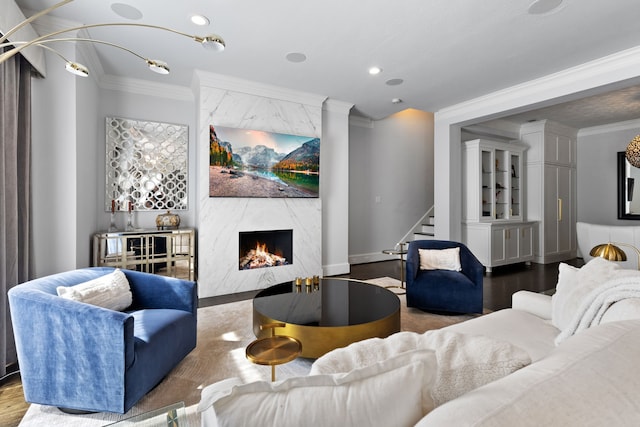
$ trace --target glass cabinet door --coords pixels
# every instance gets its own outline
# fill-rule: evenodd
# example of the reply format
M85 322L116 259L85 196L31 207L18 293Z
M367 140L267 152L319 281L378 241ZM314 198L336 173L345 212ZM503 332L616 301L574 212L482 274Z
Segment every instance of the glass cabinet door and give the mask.
M510 218L518 218L522 216L522 208L521 204L522 200L521 195L521 186L522 158L519 153L511 153L510 166L511 166L510 177Z
M481 217L487 219L491 218L494 212L493 202L494 203L493 189L494 187L494 154L492 150L481 150L481 158L482 166L481 177L482 181L481 202Z
M509 219L509 172L508 174L509 161L508 152L503 150L495 150L495 219Z

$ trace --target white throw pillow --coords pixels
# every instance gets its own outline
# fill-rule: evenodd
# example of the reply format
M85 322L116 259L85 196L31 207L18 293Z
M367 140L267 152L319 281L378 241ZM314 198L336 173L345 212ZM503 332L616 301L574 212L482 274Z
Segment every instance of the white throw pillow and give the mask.
M256 425L286 427L298 427L303 425L326 426L412 426L434 407L430 392L436 370L436 359L433 351L422 350L402 354L388 360L343 374L319 375L296 377L273 383L262 381L245 384L239 379L226 380L210 385L203 390L198 409L202 414L202 427L218 427Z
M343 348L335 349L316 360L311 369L311 374L327 374L341 372L348 372L391 357L401 352L420 350L435 350L437 362L437 371L435 383L430 389L436 406L440 405L478 387L503 377L531 363L531 359L526 351L508 342L481 335L464 334L441 329L428 331L422 334L410 332L400 332L383 339L375 338L360 341Z
M568 315L568 310L564 311L564 306L568 300L568 296L573 292L576 286L578 286L578 276L579 268L560 262L558 270L558 280L555 293L552 297L552 324L557 328L561 330L567 325L568 325L571 319Z
M420 262L420 270L435 270L440 269L444 270L461 271L460 256L460 247L444 249L437 250L433 249L418 249Z
M120 269L113 270L113 272L89 281L73 286L68 287L60 286L56 288L57 293L60 297L93 305L113 310L120 311L124 310L132 304L132 295L129 283L125 275Z
M569 326L575 319L578 314L579 308L584 298L591 292L612 278L621 268L619 264L597 257L591 260L581 268L577 270L576 274L569 273L571 269L562 267L561 263L559 268L563 268L563 273L568 273L566 279L559 277L559 286L556 292L552 298L552 323L558 328L563 330Z

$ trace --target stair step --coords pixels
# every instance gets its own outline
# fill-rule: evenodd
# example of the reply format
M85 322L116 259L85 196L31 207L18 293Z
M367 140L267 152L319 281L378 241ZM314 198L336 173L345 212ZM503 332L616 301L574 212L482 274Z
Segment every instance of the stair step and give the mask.
M431 224L422 224L420 232L429 234L430 233L435 233L435 225Z
M414 235L414 240L434 240L435 238L435 234L433 233L415 232Z
M427 224L429 225L433 225L435 224L435 220L434 216L430 216L429 215Z

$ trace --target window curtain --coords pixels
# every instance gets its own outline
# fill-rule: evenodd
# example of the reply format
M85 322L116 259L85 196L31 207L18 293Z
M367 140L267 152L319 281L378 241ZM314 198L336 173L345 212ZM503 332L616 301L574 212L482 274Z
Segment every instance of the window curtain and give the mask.
M15 346L9 311L7 293L10 288L30 278L31 201L30 173L31 125L31 66L21 55L17 55L0 64L0 284L2 288L0 292L1 303L0 308L0 376L5 376L8 366L17 362Z

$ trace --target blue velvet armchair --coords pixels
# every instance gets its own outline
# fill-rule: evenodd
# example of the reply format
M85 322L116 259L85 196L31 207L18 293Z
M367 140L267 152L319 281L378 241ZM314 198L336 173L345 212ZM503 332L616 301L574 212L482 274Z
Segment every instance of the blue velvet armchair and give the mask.
M197 312L197 287L195 282L127 270L123 270L131 288L133 304L122 313L57 296L56 287L76 285L112 272L114 268L86 268L35 279L12 288L8 294L24 395L27 402L55 406L64 410L124 413L163 379L196 346Z
M462 243L450 241L432 240L411 241L408 247L406 262L406 292L407 306L418 308L425 311L460 313L482 313L483 307L483 283L484 267L467 247ZM445 249L460 247L460 257L461 271L441 270L420 270L419 249Z

